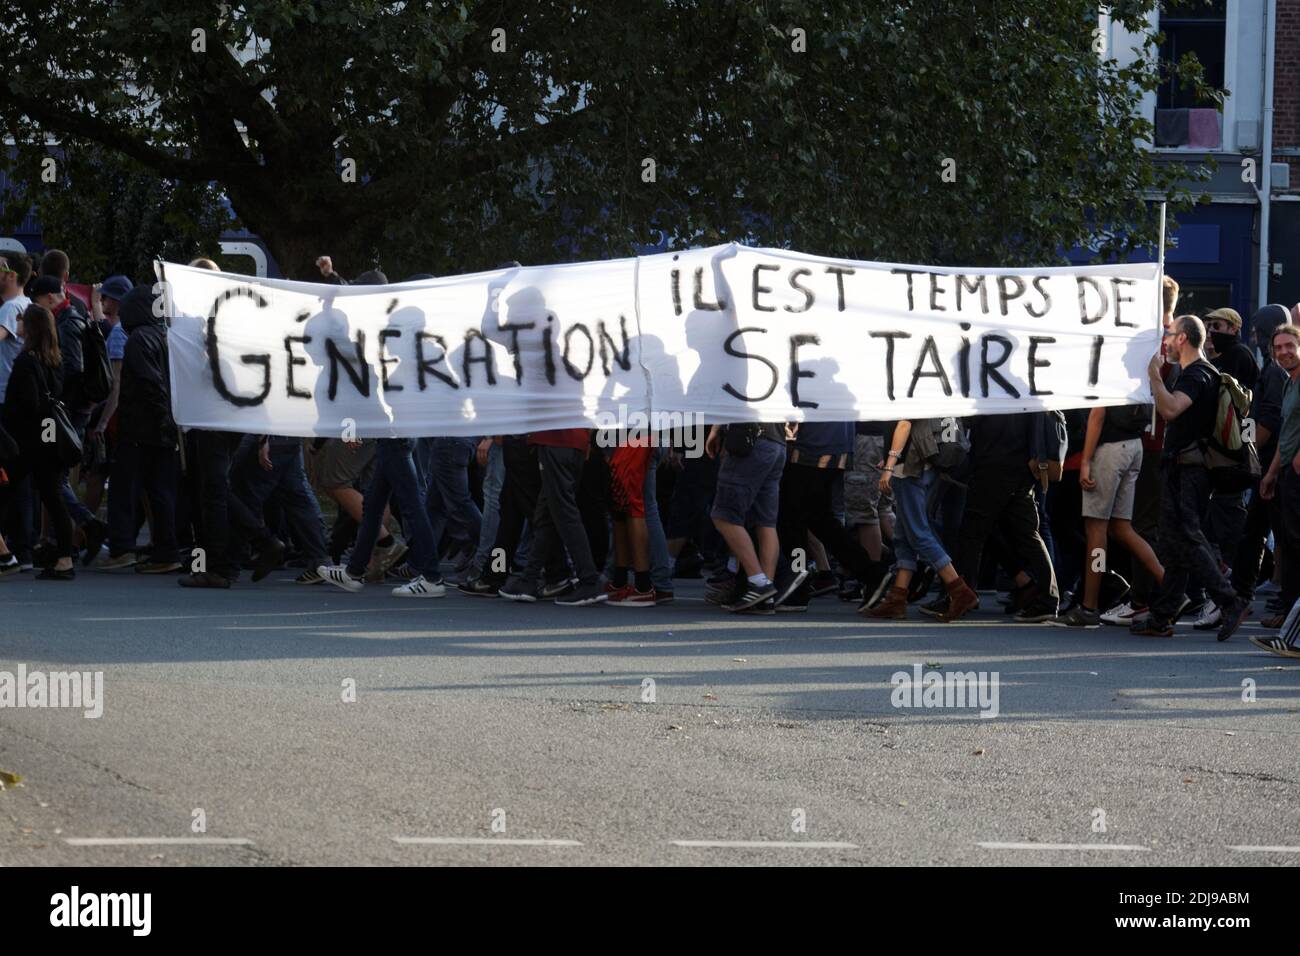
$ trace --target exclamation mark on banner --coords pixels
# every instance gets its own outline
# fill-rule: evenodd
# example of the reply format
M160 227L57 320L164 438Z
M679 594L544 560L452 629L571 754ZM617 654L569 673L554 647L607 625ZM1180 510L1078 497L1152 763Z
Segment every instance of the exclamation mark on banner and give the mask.
M1090 387L1094 387L1098 384L1099 376L1099 369L1101 349L1104 341L1104 336L1096 334L1093 338L1090 363L1089 378L1088 383ZM1094 394L1090 394L1083 397L1088 400L1095 400L1099 397Z

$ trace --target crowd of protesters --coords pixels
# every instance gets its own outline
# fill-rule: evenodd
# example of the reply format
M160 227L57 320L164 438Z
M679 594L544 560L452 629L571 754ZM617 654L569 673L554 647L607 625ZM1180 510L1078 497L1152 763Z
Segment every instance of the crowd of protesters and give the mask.
M72 581L77 568L176 576L185 588L229 588L247 570L254 582L288 566L300 585L330 584L353 592L391 580L395 597L442 598L452 581L462 594L524 602L649 607L672 602L677 579L707 577L706 599L729 613L762 615L805 611L814 598L842 598L868 619L894 621L916 613L947 623L980 609L983 593L995 592L1010 622L1088 629L1115 624L1142 636L1169 637L1180 618L1227 641L1251 612L1258 592L1269 596L1254 643L1282 656L1300 657L1292 611L1300 598L1300 309L1265 305L1245 324L1230 307L1199 316L1177 314L1178 284L1164 280L1164 344L1148 368L1155 404L935 420L710 426L700 456L651 440L578 428L476 438L302 439L178 429L171 415L166 329L151 288L116 274L93 287L88 304L69 292L69 256L52 249L35 264L23 254L0 254L0 577L33 570L38 580ZM1226 389L1248 392L1247 427L1263 467L1255 486L1225 492L1213 482L1205 444L1219 425ZM60 453L60 431L75 433L83 455L78 465ZM346 283L322 256L321 281ZM353 283L388 284L374 269Z

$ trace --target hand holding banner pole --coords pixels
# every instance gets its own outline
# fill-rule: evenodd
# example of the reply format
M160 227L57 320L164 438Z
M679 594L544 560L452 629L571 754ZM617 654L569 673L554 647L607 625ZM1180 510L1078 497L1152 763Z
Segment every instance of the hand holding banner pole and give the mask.
M1156 292L1156 323L1158 339L1158 353L1163 360L1163 302L1164 294L1163 290L1166 222L1166 202L1162 201L1160 207L1160 217L1158 255L1158 266ZM1151 431L1154 438L1156 430L1158 413L1153 400Z

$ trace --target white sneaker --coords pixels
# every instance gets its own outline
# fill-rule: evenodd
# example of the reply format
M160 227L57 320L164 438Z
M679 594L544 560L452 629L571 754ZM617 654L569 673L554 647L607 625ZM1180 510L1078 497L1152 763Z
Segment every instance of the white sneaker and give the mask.
M1136 609L1130 602L1124 602L1114 607L1100 616L1101 621L1109 625L1129 627L1137 615L1146 609Z
M327 582L349 592L360 592L364 586L363 581L353 578L343 566L330 566L322 565L317 568L317 573Z
M1213 600L1207 600L1201 608L1196 619L1193 623L1194 630L1206 630L1217 628L1221 620L1221 610Z
M439 598L444 597L446 590L445 585L441 582L435 583L429 582L422 574L403 585L393 588L391 592L394 597Z

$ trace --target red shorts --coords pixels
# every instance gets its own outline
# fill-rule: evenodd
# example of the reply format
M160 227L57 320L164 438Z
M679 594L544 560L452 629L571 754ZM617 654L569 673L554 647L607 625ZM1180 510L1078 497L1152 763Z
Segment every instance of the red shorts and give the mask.
M621 517L644 518L646 514L644 496L644 485L653 450L648 445L643 447L621 446L614 449L609 464L611 479L611 513Z

